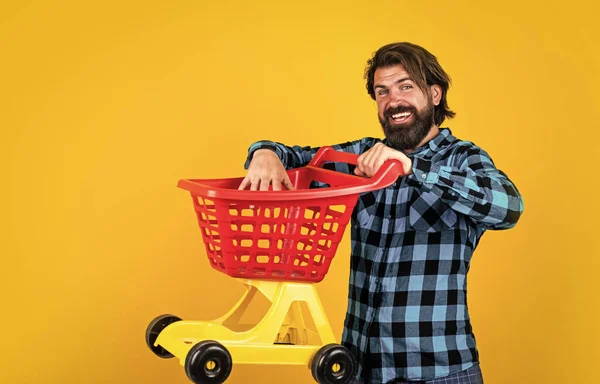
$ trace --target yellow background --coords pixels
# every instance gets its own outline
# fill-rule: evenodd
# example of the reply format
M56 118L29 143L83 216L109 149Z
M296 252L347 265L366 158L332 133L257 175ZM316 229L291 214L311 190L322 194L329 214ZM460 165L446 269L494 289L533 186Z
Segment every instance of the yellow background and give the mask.
M244 288L209 267L187 192L176 188L178 179L240 176L248 145L260 139L315 146L380 134L375 105L366 94L362 77L365 61L379 46L397 40L421 44L435 54L454 81L448 100L458 117L446 123L458 137L473 141L487 150L523 193L526 210L516 229L486 234L475 254L469 278L469 303L486 383L598 383L598 215L598 160L599 82L598 23L591 1L498 2L340 1L277 2L205 1L88 2L84 1L3 1L0 7L0 91L2 235L0 383L187 383L183 368L174 360L160 360L149 352L144 341L145 326L155 315L172 312L186 319L208 319L221 314L234 304ZM345 306L349 246L347 237L319 291L337 337L341 335ZM306 367L234 367L229 383L311 383Z

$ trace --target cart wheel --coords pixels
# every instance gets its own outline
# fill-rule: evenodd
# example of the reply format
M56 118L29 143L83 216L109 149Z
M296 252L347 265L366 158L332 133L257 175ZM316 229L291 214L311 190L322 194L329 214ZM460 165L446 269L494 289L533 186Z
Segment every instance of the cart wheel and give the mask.
M232 366L232 359L230 354L226 348L221 344L215 341L207 340L195 344L190 350L187 355L185 363L185 370L188 377L193 383L200 384L218 384L222 383L227 379L231 372Z
M155 346L154 344L160 333L165 327L175 322L183 320L178 317L173 315L165 314L157 317L151 321L146 330L146 342L151 351L156 355L161 358L171 358L174 356L161 346Z
M346 347L338 344L329 344L322 347L315 355L312 361L311 370L313 377L319 384L346 384L350 383L353 377L355 368L355 358Z

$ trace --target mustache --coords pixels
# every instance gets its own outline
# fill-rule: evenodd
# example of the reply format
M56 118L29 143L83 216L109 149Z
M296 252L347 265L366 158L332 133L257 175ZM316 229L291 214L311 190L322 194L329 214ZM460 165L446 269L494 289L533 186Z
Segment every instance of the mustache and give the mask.
M399 113L408 112L412 112L414 116L418 113L415 112L417 112L416 108L412 106L404 106L400 105L392 108L388 108L384 113L384 118L388 118L393 115Z

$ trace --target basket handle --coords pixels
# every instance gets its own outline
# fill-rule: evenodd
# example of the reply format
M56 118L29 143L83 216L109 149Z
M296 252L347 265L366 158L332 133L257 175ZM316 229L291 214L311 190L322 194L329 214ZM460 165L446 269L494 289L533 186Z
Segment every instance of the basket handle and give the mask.
M368 186L370 190L374 190L387 187L396 181L400 176L404 175L402 162L392 159L385 162L372 177L368 178L352 175L350 176L363 179L363 186ZM322 146L317 152L311 161L308 166L322 169L322 165L327 162L342 162L354 165L357 165L358 155L349 152L337 151L330 146Z
M317 152L312 159L308 165L319 168L323 166L324 163L329 162L341 162L350 164L357 165L358 155L349 152L337 151L330 146L322 146Z

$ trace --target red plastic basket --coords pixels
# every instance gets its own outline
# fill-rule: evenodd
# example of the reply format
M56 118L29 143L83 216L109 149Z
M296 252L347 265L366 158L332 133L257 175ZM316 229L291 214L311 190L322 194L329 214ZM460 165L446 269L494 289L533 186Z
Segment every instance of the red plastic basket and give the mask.
M372 178L365 178L324 169L322 165L327 162L342 162L356 165L358 155L336 151L330 147L322 147L307 166L287 171L296 190L274 191L259 191L237 190L244 178L179 180L178 187L190 191L210 263L212 267L232 277L286 281L319 282L324 278L341 240L359 194L391 185L402 172L401 163L395 160L387 161ZM308 189L313 181L324 183L329 187Z

